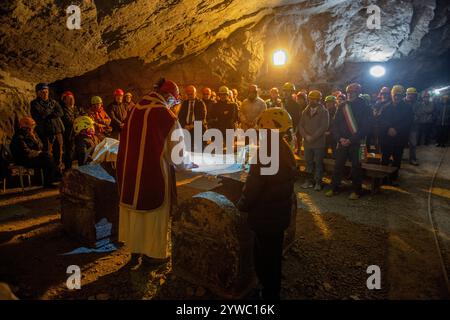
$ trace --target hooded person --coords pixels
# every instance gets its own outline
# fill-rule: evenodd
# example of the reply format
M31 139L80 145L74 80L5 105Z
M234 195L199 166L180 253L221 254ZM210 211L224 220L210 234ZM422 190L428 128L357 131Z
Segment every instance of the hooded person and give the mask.
M145 261L159 264L167 262L170 254L169 247L169 217L173 206L176 202L175 168L184 169L195 167L192 163L185 161L188 157L186 156L182 130L177 118L170 108L179 103L179 88L173 81L162 79L157 84L156 90L144 96L131 111L122 130L117 161L117 176L120 199L119 234L119 240L125 243L132 254L137 255L142 254ZM172 151L179 146L181 147L177 160L172 157ZM172 141L174 133L182 140Z

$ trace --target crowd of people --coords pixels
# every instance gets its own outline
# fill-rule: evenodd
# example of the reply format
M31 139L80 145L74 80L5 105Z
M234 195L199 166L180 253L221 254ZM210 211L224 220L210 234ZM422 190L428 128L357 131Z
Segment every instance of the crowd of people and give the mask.
M368 152L381 153L383 165L391 164L400 170L404 147L409 147L409 162L413 165L419 165L416 153L417 146L430 144L433 137L439 146L445 146L449 140L450 110L448 95L432 101L430 93L426 91L421 94L414 88L405 89L400 85L381 88L374 102L371 95L363 93L360 84L350 84L345 92L335 91L325 97L319 90L296 90L294 83L286 82L281 89L272 88L267 99L261 99L258 85L250 85L246 94L247 98L240 102L238 90L222 86L216 92L206 86L199 95L196 87L192 85L186 87L181 101L171 109L177 116L181 127L193 134L195 121L201 121L203 129L212 128L218 129L224 134L227 129L241 128L245 130L255 128L258 117L268 108L281 108L287 111L292 119L293 126L287 138L295 152L306 159L306 171L312 176L301 186L322 190L323 162L324 157L333 157L336 161L331 187L326 195L331 196L337 192L344 170L345 162L349 159L352 163L353 192L349 198L356 199L361 195L361 146L366 146ZM19 127L13 138L11 148L16 162L22 165L43 167L46 182L48 186L66 170L70 169L74 160L80 165L86 164L93 148L106 137L119 139L127 115L135 104L131 93L118 89L114 91L114 101L105 108L102 97L93 96L88 107L82 108L76 105L75 95L69 91L64 92L59 102L50 97L48 84L41 83L36 86L36 99L31 102L30 116L20 120ZM398 169L391 180L395 181L398 176Z
M135 105L130 94L120 89L114 90L114 102L105 108L101 97L93 96L87 108L78 108L73 92L65 91L59 103L49 97L49 85L41 83L36 86L36 99L31 102L31 116L20 119L19 127L12 140L11 147L16 163L29 167L39 167L44 170L46 186L50 186L63 171L70 169L74 160L80 165L86 164L94 147L107 136L120 140L117 162L117 180L120 198L119 240L126 243L133 255L141 254L157 263L165 262L170 255L167 237L171 204L176 197L173 168L195 168L193 163L176 164L170 156L175 144L170 139L174 130L180 127L193 134L194 122L201 122L203 130L214 128L225 134L226 129L279 129L280 170L274 175L261 175L262 163L252 164L237 206L241 211L248 212L248 224L255 234L255 270L263 289L263 298L278 299L281 285L281 258L284 232L288 226L295 197L294 186L297 169L295 155L304 157L308 176L302 187L321 191L324 172L323 162L325 157L335 158L335 165L330 187L325 194L331 197L338 193L347 160L351 162L352 193L349 198L356 201L362 194L362 162L368 152L381 153L381 165L393 165L397 169L387 182L396 181L401 165L404 148L409 146L409 160L412 165L419 165L415 149L423 143L427 145L435 138L438 146L442 147L448 144L450 125L450 102L448 96L433 100L428 92L419 93L416 89L396 85L391 88L383 87L373 102L370 95L364 93L360 84L354 83L347 86L345 92L336 91L326 96L319 90L297 90L293 83L286 82L281 89L272 88L266 100L261 97L258 85L249 85L246 99L240 102L238 90L222 86L215 92L209 88L202 88L200 97L195 86L190 85L185 88L184 96L180 99L178 85L162 78L152 92L145 96Z

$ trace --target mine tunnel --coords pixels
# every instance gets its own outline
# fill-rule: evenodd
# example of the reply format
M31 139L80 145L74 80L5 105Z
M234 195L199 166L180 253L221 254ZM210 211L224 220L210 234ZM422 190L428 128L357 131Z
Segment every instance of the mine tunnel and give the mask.
M209 0L159 1L133 0L34 1L6 0L0 7L0 300L236 300L240 301L319 300L440 300L449 299L450 241L450 20L450 3L445 0L410 1L318 0Z

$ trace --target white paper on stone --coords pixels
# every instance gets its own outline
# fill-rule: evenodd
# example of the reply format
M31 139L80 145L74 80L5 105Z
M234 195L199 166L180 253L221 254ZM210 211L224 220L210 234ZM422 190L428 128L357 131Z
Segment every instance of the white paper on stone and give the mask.
M100 164L106 162L114 162L114 164L117 160L117 156L119 147L119 141L115 139L109 138L105 138L102 142L97 145L93 153L92 158L93 159L91 163L94 164Z
M217 175L234 173L239 172L244 170L245 159L246 155L246 148L241 148L237 154L224 154L218 155L203 153L190 153L190 157L193 163L194 163L200 167L191 170L194 172L201 173L205 173L209 175Z

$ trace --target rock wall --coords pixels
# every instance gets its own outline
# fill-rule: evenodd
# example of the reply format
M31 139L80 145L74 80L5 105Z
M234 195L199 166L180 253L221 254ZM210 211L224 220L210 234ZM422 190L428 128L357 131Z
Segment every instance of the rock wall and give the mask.
M391 67L388 83L407 81L420 87L426 86L429 81L440 82L448 81L448 57L450 38L448 16L450 4L447 0L359 0L355 1L341 0L304 1L300 0L170 0L166 1L128 0L95 0L73 1L81 7L81 30L68 30L66 26L66 8L72 1L38 0L7 0L0 10L0 49L1 90L12 90L10 84L21 80L17 92L0 99L0 110L9 110L1 120L0 131L8 131L15 108L26 112L29 89L39 81L54 82L56 96L64 89L74 90L81 104L86 103L90 95L99 94L109 99L115 87L123 87L139 96L150 89L155 80L161 76L172 78L182 85L190 83L217 87L222 84L243 88L250 82L256 82L267 88L289 80L304 86L317 87L326 82L332 82L331 86L342 86L351 79L374 84L372 79L366 79L367 69L373 62L387 62ZM367 6L377 4L381 10L381 29L367 29ZM271 65L272 52L279 47L288 52L288 64L280 69Z

